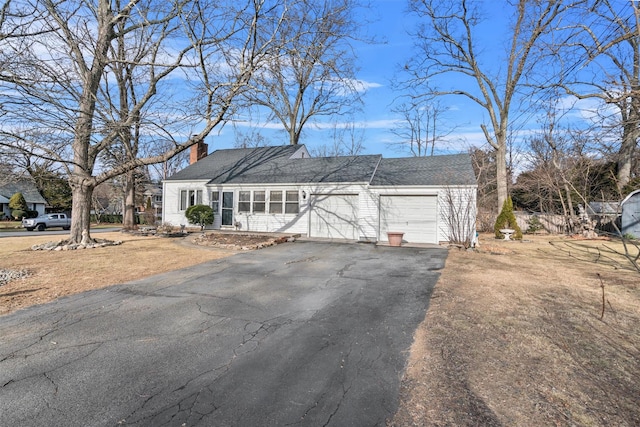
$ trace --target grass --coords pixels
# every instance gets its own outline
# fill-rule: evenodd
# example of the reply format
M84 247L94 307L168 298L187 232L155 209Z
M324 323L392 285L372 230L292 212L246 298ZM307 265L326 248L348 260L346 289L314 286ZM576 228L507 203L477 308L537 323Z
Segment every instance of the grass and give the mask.
M416 333L402 392L402 404L392 425L521 426L557 425L564 426L640 425L640 407L637 399L640 394L640 299L640 276L624 257L621 243L614 241L588 241L557 237L536 237L527 242L503 242L483 236L479 252L451 252L441 277L434 291L426 318ZM602 316L602 284L604 284L605 312Z
M9 221L3 220L1 221L0 222L0 232L3 231L17 231L14 229L22 229L21 226L21 222L19 221Z
M2 238L0 248L0 269L27 269L30 273L30 277L12 282L0 288L0 315L31 305L47 302L62 296L134 280L156 274L186 267L230 255L232 251L218 250L182 244L182 239L137 236L118 232L96 234L100 239L123 240L123 245L86 250L68 251L31 251L30 247L35 244L40 244L55 239L61 240L67 237L46 235Z

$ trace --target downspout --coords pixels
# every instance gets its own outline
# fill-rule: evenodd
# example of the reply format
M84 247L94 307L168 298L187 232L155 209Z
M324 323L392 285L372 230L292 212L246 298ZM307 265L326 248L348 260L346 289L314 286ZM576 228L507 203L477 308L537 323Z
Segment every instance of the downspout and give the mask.
M377 163L372 174L368 183L368 185L371 185L371 183L374 178L380 164L382 159L382 155L379 155L379 158Z
M377 208L378 216L375 227L374 227L376 235L366 240L371 239L375 242L375 241L379 240L380 228L379 210L380 202L380 196L378 193L376 203ZM378 161L371 176L367 186L367 191L371 194L369 188L376 174L382 159L382 155L379 155Z

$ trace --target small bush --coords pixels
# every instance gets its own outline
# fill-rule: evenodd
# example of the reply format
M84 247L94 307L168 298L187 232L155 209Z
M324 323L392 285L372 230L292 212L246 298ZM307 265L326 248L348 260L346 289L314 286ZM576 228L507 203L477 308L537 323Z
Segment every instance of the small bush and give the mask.
M11 216L16 220L20 220L26 215L26 211L19 209L15 209L11 211Z
M122 224L122 215L120 214L104 214L98 215L92 214L91 217L91 222L97 223L118 224Z
M9 207L12 211L12 212L17 210L19 211L23 211L23 212L28 210L28 206L26 201L22 193L19 192L12 195L9 201Z
M142 213L143 217L141 220L144 224L151 225L155 225L156 223L156 216L152 206L151 198L147 198L145 209L143 215Z
M511 197L509 197L504 201L502 209L496 220L494 227L494 233L496 238L501 239L504 237L500 231L502 229L509 228L515 230L514 239L522 239L523 235L521 230L517 223L515 215L513 212L513 203Z
M533 234L541 230L544 230L544 227L537 215L533 215L528 222L528 228L526 232L532 234Z
M161 223L157 228L157 232L159 233L170 234L176 231L177 227L169 223Z
M213 223L214 219L214 214L213 210L210 206L199 204L201 205L194 205L190 207L185 211L185 215L189 223L199 225L203 231L205 226Z

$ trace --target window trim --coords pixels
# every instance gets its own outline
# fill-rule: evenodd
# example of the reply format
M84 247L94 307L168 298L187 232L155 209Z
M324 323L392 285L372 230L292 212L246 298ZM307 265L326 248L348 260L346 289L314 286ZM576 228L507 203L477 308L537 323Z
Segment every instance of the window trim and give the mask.
M284 211L285 214L295 215L299 214L300 210L300 195L299 190L285 190ZM288 212L288 206L295 206L295 212ZM289 194L295 194L295 200L289 200Z
M184 212L190 207L199 204L203 203L203 189L179 189L179 211Z
M284 212L284 197L283 190L269 190L269 194L268 201L269 209L268 213L271 214L283 214ZM274 201L272 198L274 194L279 194L279 196L280 200L278 200ZM274 212L274 210L272 210L272 206L279 206L279 212Z
M238 190L238 194L237 211L239 213L252 213L252 196L253 190ZM245 201L242 196L247 197Z
M221 207L220 201L221 197L220 192L219 190L214 190L210 192L210 206L214 212L214 216L216 216L220 215L220 205Z
M255 214L266 214L267 200L266 202L267 196L267 190L252 190L251 193L251 212ZM262 199L256 199L256 193L262 193ZM256 205L262 204L262 210L256 210Z

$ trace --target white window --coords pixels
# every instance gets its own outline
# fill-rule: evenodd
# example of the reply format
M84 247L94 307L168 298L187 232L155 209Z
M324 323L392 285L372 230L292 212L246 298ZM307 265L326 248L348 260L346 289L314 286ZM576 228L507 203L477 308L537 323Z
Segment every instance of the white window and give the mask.
M238 212L250 212L251 203L250 202L250 191L239 191L238 194Z
M299 214L299 195L298 191L286 191L285 213L290 214Z
M253 196L253 213L265 213L265 208L266 192L264 191L254 191Z
M211 207L215 215L219 215L219 209L220 193L217 191L213 191L211 194Z
M270 213L282 213L283 211L282 206L283 198L282 191L270 191L270 195L269 210Z
M180 190L180 210L183 211L189 207L198 204L202 204L202 190Z

